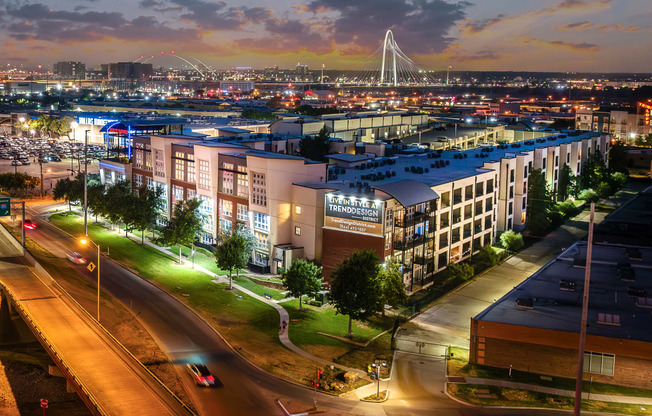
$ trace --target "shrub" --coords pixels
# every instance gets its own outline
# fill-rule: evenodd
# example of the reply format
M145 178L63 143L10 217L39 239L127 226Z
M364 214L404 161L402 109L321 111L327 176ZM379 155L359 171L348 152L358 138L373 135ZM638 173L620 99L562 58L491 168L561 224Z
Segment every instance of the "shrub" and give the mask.
M579 199L584 200L588 202L594 202L598 199L598 195L597 194L594 190L590 189L585 189L580 192L578 197Z
M500 238L501 244L504 248L510 251L517 251L524 247L524 243L522 235L520 233L516 233L512 230L507 230L501 234Z
M307 302L307 303L312 306L320 307L324 304L322 302L315 300L311 300Z
M558 211L566 218L568 218L574 216L578 214L579 210L575 205L572 200L566 200L566 201L559 203L557 206Z
M498 252L489 244L481 247L480 251L478 255L480 263L481 263L489 267L493 266L499 263L502 257L502 255Z
M474 267L467 263L451 263L447 268L452 278L466 281L474 276Z

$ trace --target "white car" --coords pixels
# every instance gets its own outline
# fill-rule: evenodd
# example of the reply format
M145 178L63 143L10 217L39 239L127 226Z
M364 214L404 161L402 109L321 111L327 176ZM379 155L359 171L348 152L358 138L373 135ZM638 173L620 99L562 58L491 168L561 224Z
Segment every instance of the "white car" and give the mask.
M69 252L71 253L67 253L67 258L72 262L76 264L81 265L87 264L87 261L80 253L76 252Z

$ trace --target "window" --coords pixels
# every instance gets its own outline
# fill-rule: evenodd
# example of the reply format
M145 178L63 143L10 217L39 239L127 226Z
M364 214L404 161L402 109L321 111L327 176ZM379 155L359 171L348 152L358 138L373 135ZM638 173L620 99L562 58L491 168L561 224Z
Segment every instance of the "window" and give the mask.
M585 350L584 357L583 366L584 372L613 376L614 375L615 359L615 355L611 354L600 353L594 352L586 352Z
M482 196L484 193L484 182L477 182L475 188L476 196Z
M155 174L156 176L165 177L165 164L164 160L163 151L159 150L155 150Z
M527 178L528 174L528 168L526 165L524 168L524 172L523 177L526 178Z
M460 188L456 189L454 189L453 194L453 204L457 204L462 202L462 189Z
M458 208L453 211L453 224L459 223L461 220L461 210L462 209Z
M264 174L256 173L252 173L252 203L261 206L267 206L266 193L266 180Z
M241 204L237 204L237 220L243 221L245 222L247 221L248 213L248 207L245 205Z
M511 202L509 202L508 207L508 215L512 215L513 211L513 203Z
M446 252L442 253L440 253L438 257L438 262L437 267L440 268L446 267L448 262L448 257Z
M268 236L265 234L257 232L254 233L255 241L255 248L258 250L267 251L268 249Z
M229 171L221 171L222 177L222 187L221 192L233 195L234 188L233 187L233 172Z
M245 173L241 173L237 174L237 195L240 197L244 198L248 198L249 196L249 181L248 176L245 171ZM240 169L240 166L238 166L238 169Z
M516 170L512 169L510 171L510 183L513 183L515 180L515 171Z
M488 212L492 210L493 208L493 199L494 198L490 197L486 199L485 204L485 212Z
M473 205L471 204L467 204L464 208L464 219L466 220L472 218Z
M545 171L547 163L547 158L543 158L542 161L542 170L544 170Z
M449 212L445 212L440 215L440 228L448 227L449 225Z
M441 208L445 208L450 206L450 192L446 192L442 193L440 201L441 201Z
M514 197L514 186L512 186L514 185L510 186L509 191L509 197L510 199Z
M301 234L301 228L299 226L295 226L295 235L300 236Z
M186 191L187 193L186 198L187 200L191 200L195 198L196 196L196 191L192 189L187 189Z
M385 213L385 227L389 230L391 230L393 219L393 210L389 209L387 209Z
M492 225L492 220L491 216L487 216L486 218L485 216L485 230L488 229L490 229Z
M187 174L186 181L191 183L195 183L196 181L195 161L187 161Z
M477 201L475 204L475 215L478 215L482 213L483 212L482 207L482 201Z
M210 181L209 162L205 160L199 160L199 185L198 183L199 189L210 190Z
M469 185L465 187L465 200L473 199L473 185Z
M302 213L302 206L298 205L296 205L295 208L295 214L297 215L301 215Z
M489 179L487 182L487 187L486 185L487 193L492 193L494 189L494 183L493 179Z
M136 187L141 187L143 184L143 175L137 174L135 176L135 181Z
M555 167L558 167L559 165L559 157L557 154L555 157Z
M176 158L178 159L175 159L175 179L179 179L180 180L185 181L185 160Z
M254 213L254 228L265 231L269 231L269 216L263 213L255 212Z
M232 230L232 221L230 220L225 219L221 219L219 220L220 226L220 230L221 228L222 233L226 234L230 234Z
M183 188L181 187L176 185L172 185L172 205L174 205L178 202L183 200Z
M144 164L144 155L142 150L135 150L134 153L134 167L141 169L143 168Z
M153 178L149 177L146 177L146 184L148 189L153 189Z
M221 208L221 214L224 216L228 217L232 217L233 209L233 203L232 201L224 200L220 200Z
M441 233L439 239L439 247L442 248L448 246L448 233Z
M620 326L620 315L616 314L598 313L598 316L597 323L600 324L619 326Z

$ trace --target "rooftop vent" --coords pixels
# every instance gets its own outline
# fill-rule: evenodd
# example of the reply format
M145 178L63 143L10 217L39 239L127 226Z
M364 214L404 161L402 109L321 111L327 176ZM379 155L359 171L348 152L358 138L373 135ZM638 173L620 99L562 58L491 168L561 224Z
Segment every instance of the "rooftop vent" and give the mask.
M559 283L560 290L574 292L576 289L576 283L561 279Z
M516 303L517 307L525 309L533 309L533 302L534 302L533 298L520 298L516 300Z
M635 274L634 270L629 263L619 263L617 267L619 279L623 281L634 282L635 280Z
M629 260L642 260L642 255L640 251L638 249L634 248L628 248L626 249L627 255Z

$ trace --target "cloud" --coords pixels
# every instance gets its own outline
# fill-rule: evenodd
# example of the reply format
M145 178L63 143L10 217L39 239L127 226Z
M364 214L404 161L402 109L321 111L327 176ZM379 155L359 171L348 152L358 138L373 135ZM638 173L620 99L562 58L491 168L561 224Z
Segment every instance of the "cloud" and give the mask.
M558 40L554 40L550 41L546 40L528 37L523 37L519 39L523 45L527 45L542 46L546 47L561 48L577 52L594 52L598 51L599 47L598 45L589 43L575 43Z
M570 23L562 25L558 25L552 26L556 29L563 31L572 31L577 32L584 31L590 29L594 26L593 22L587 21L578 22Z
M310 0L306 6L306 10L317 15L325 16L324 29L324 36L341 45L358 45L374 49L383 38L385 30L389 29L393 31L399 45L406 52L425 54L442 52L454 39L447 35L457 22L465 18L465 10L472 4L466 1L451 3L441 0Z
M499 14L493 18L485 19L467 23L460 29L467 34L477 34L489 28L503 23L515 21L524 21L528 18L533 18L566 12L574 12L578 11L587 12L595 10L600 10L611 7L612 0L564 0L551 6L525 13L509 16L503 14Z
M614 24L610 25L598 24L588 21L584 21L582 22L577 22L560 25L552 26L556 29L563 31L567 31L578 32L585 31L593 29L598 30L602 32L612 32L616 31L620 32L635 33L641 29L639 27L631 25L626 25Z
M308 24L295 19L290 19L271 17L264 20L264 27L267 33L266 37L258 38L246 38L235 41L236 46L246 50L268 54L281 54L289 52L297 52L308 51L312 53L327 53L333 50L331 42L323 37Z
M129 21L122 13L114 12L77 11L53 10L40 3L24 4L19 7L7 7L7 13L11 18L10 23L3 24L3 29L8 32L10 37L19 40L38 40L54 42L75 43L91 42L109 38L130 41L176 42L180 39L189 40L200 40L201 32L192 28L173 28L166 22L160 22L151 16L139 16Z

